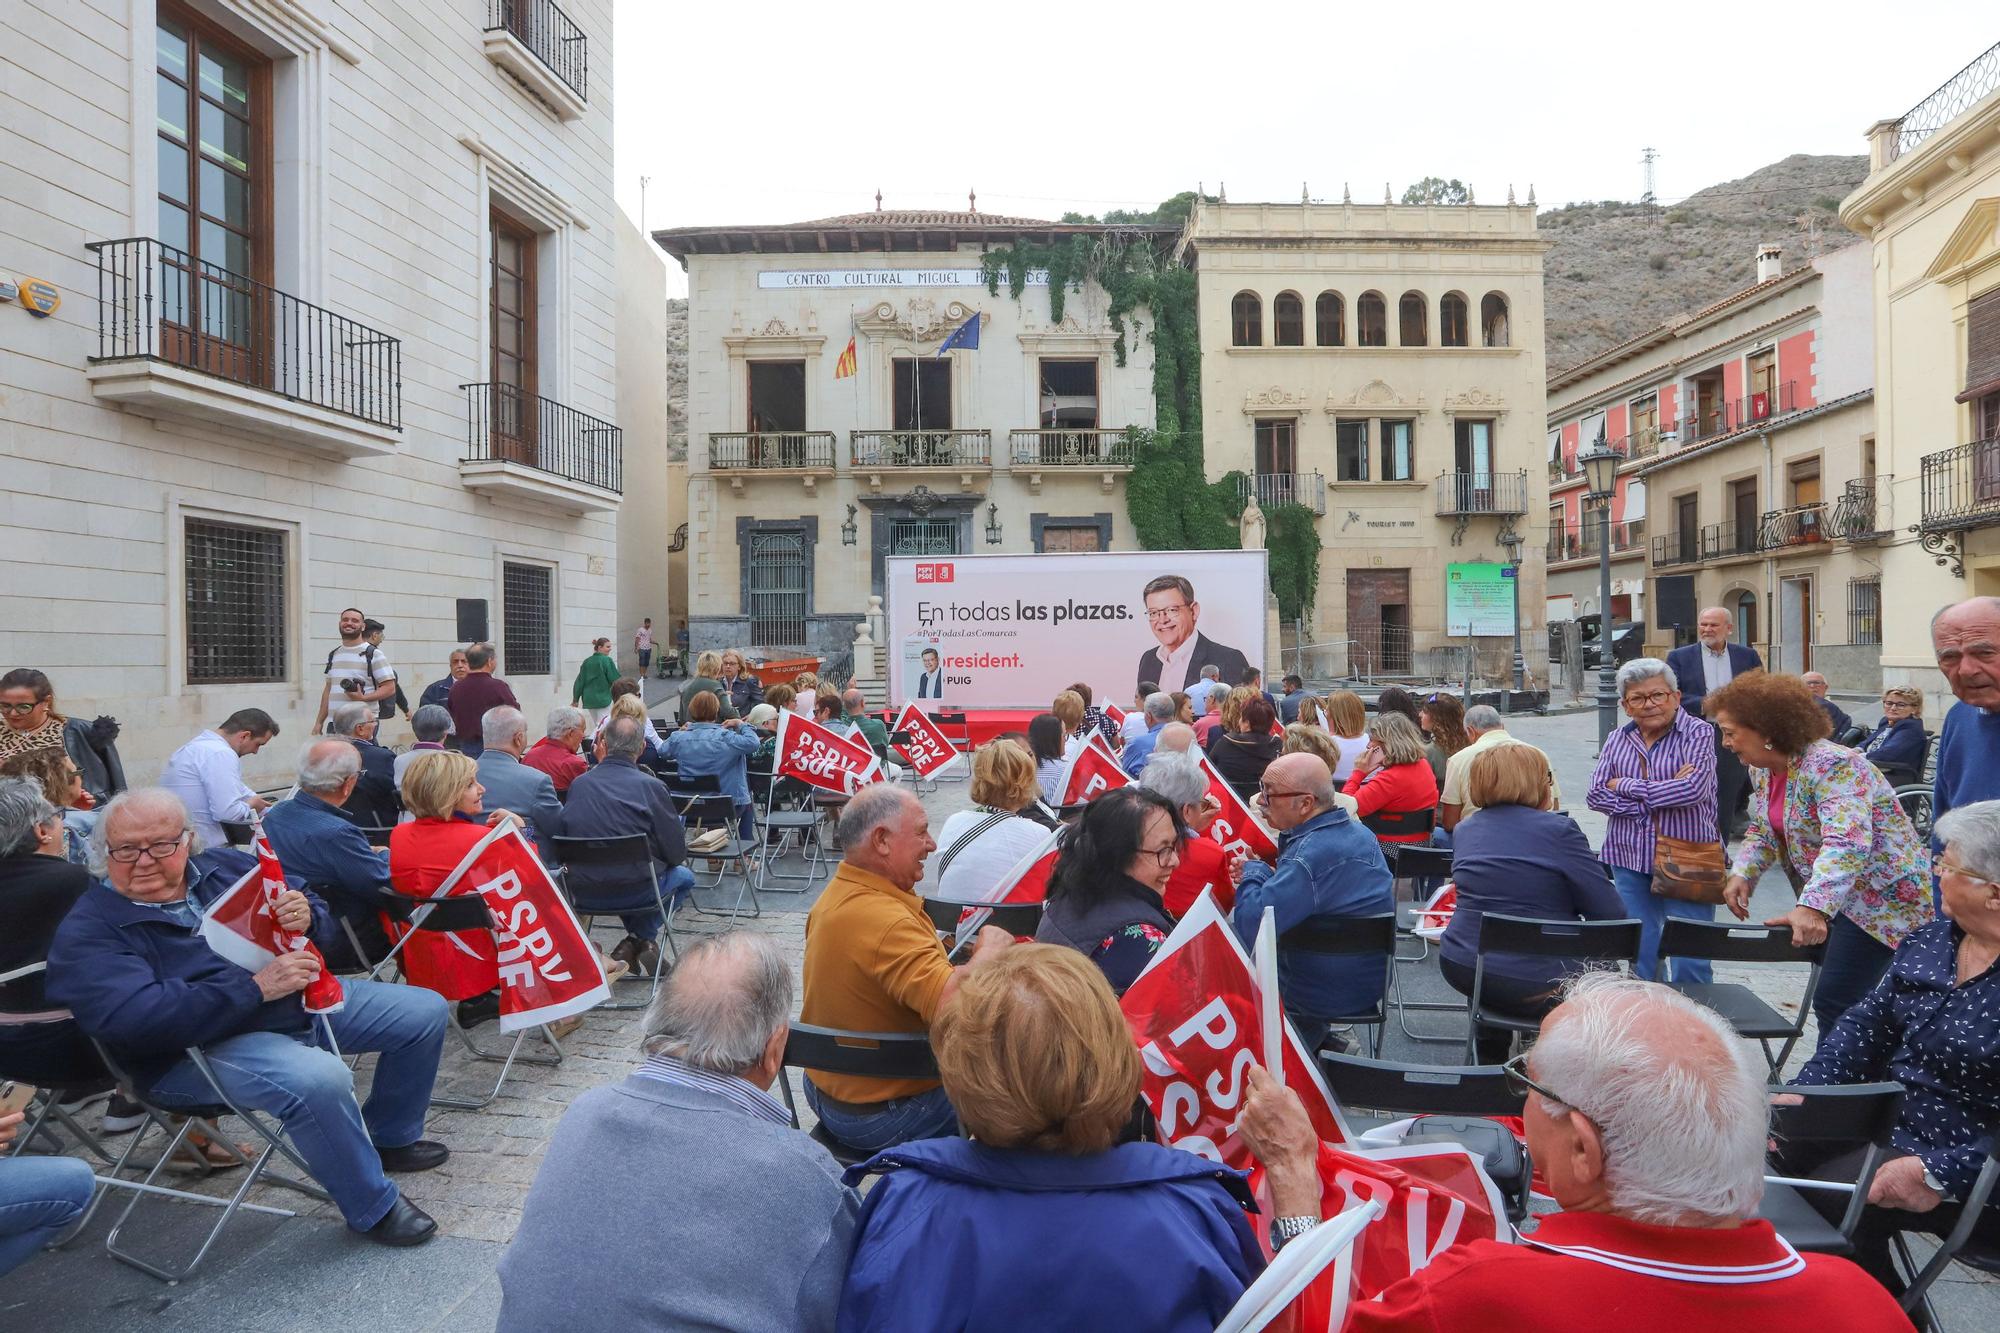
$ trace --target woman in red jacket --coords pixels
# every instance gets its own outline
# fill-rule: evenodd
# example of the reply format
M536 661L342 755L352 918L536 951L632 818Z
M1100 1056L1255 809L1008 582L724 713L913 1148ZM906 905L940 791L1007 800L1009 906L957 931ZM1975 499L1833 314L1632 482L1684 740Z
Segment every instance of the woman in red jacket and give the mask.
M1427 760L1422 736L1415 725L1400 713L1377 714L1369 731L1370 743L1357 760L1343 791L1356 800L1358 817L1384 843L1428 843L1439 794L1436 778Z

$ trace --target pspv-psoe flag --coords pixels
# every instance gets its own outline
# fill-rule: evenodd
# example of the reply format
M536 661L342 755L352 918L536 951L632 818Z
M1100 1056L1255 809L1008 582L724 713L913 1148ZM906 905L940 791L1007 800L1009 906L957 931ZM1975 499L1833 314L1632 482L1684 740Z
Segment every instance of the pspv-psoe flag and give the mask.
M339 978L327 970L317 947L304 935L295 935L279 925L273 910L275 900L288 889L281 863L259 828L251 850L258 862L203 912L200 935L215 953L252 972L258 972L285 953L307 952L321 961L321 970L300 997L307 1013L337 1013L344 1005L344 992Z
M960 753L937 724L912 702L905 705L891 733L905 735L907 739L900 742L892 742L892 746L921 778L930 778L950 768L960 760Z
M1072 748L1065 762L1058 790L1058 804L1064 806L1087 803L1110 791L1131 783L1132 779L1124 770L1100 732L1092 731L1085 743Z
M593 1007L610 995L601 964L580 923L515 823L509 820L487 832L432 896L439 899L469 890L481 894L493 916L501 997L500 1030L507 1033L557 1021Z
M1052 829L1036 847L1024 855L972 903L987 905L1006 903L1040 903L1046 901L1049 882L1060 852L1064 828ZM983 906L969 906L961 914L954 938L956 944L976 933L991 917L992 913Z
M792 777L820 789L846 795L883 776L880 760L867 744L854 742L812 721L785 710L780 712L776 741L776 774L781 777Z
M1206 753L1197 751L1197 757L1209 781L1208 795L1217 800L1223 810L1205 831L1204 835L1233 853L1240 850L1253 859L1275 862L1278 849L1276 839L1250 806L1219 773Z

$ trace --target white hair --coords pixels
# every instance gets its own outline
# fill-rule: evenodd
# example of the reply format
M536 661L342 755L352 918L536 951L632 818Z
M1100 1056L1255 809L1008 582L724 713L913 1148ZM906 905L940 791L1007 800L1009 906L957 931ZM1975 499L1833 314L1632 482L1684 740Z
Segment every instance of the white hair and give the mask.
M1721 616L1727 625L1733 629L1736 623L1734 614L1728 608L1721 606L1712 606L1701 611L1696 619L1712 614Z
M1138 786L1163 796L1177 807L1199 804L1209 789L1209 778L1197 756L1185 750L1160 752L1156 750L1143 769Z
M505 748L518 736L524 736L527 728L525 718L518 709L503 705L488 709L481 718L482 741L486 748Z
M1171 694L1166 692L1157 692L1146 697L1144 708L1145 716L1149 723L1169 721L1175 717L1178 710Z
M1504 730L1504 720L1496 708L1490 705L1480 704L1467 709L1462 724L1468 732L1475 731Z
M1631 660L1618 669L1615 680L1616 693L1621 700L1632 687L1655 678L1663 678L1669 690L1678 690L1678 679L1676 674L1669 664L1658 658L1642 657Z
M419 706L410 716L412 731L418 741L435 743L440 741L451 732L452 722L449 710L440 705L428 704Z
M345 738L318 738L302 746L297 763L297 784L301 790L316 795L337 791L346 781L361 772L360 751Z
M1202 668L1200 675L1202 679L1219 681L1221 677L1220 667L1211 663Z
M1934 836L1940 846L1953 849L1965 870L1980 878L2000 880L2000 800L1986 800L1953 808L1937 819L1934 828Z
M552 738L557 738L585 725L586 715L582 710L564 705L559 705L550 709L546 717L545 736Z
M635 762L645 753L647 742L645 724L638 719L624 716L612 716L601 733L607 756L618 756Z
M874 783L863 787L854 794L840 814L836 829L838 840L843 847L860 847L876 829L887 826L902 815L906 801L916 800L907 791L890 783Z
M1717 1013L1665 986L1598 969L1574 977L1565 987L1560 1019L1548 1025L1532 1050L1533 1076L1567 1103L1542 1096L1543 1110L1552 1116L1574 1108L1599 1127L1604 1145L1606 1189L1615 1212L1642 1222L1669 1226L1694 1217L1742 1219L1752 1215L1761 1199L1768 1130L1768 1092L1764 1068Z
M729 1076L741 1075L757 1064L775 1032L786 1023L793 995L790 968L776 943L768 937L739 929L702 939L687 948L665 979L645 1018L642 1044L647 1054L664 1055L706 1071Z
M178 818L184 832L189 835L189 855L194 856L204 850L204 845L185 805L177 795L163 788L131 788L117 795L101 810L89 836L88 847L88 869L93 876L101 879L107 876L109 861L108 852L111 824L128 813L142 815L149 812L169 812Z
M20 850L32 850L37 843L37 829L58 817L57 809L47 800L39 781L24 776L0 778L0 855L11 855Z
M332 704L329 708L326 721L326 728L329 734L351 738L357 736L359 729L376 718L375 705L352 701L343 701Z

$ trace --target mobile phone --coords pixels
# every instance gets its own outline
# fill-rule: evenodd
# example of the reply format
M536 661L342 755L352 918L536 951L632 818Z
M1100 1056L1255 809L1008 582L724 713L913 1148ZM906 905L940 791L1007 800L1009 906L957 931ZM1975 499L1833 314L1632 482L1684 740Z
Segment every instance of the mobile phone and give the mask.
M37 1091L34 1086L9 1080L0 1084L0 1116L9 1115L26 1107Z

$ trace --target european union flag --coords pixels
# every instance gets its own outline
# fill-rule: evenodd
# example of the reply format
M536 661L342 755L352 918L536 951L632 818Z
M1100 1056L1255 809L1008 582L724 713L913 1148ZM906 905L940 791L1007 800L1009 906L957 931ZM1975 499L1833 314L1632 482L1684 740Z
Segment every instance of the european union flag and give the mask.
M978 350L980 343L980 327L982 316L976 312L945 339L936 353L939 357L956 347Z

